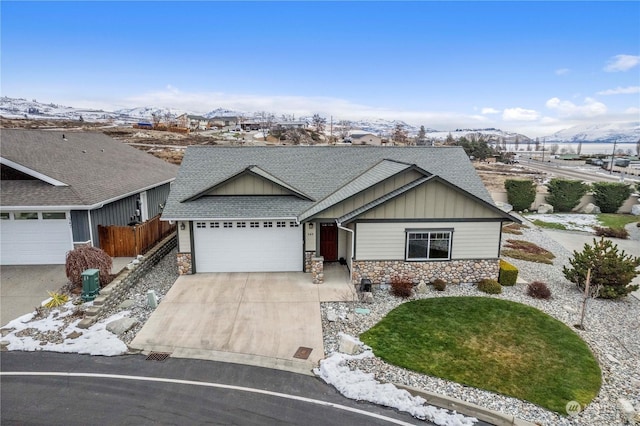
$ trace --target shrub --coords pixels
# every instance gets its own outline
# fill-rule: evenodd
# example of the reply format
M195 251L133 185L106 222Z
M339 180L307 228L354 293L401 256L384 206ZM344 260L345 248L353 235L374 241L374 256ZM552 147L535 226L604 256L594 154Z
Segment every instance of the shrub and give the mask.
M99 269L100 286L103 287L109 283L111 278L112 258L105 252L101 249L93 247L81 247L67 252L65 265L66 269L66 276L75 287L82 287L82 272L88 269Z
M521 235L523 234L521 230L523 228L528 229L528 226L516 223L511 223L507 225L504 225L502 229L504 233L514 234L517 235Z
M593 195L595 202L595 204L599 206L602 213L616 213L619 209L632 193L632 188L628 185L623 183L609 182L596 182L592 184Z
M446 288L446 283L444 280L440 279L435 279L432 283L434 287L435 290L440 291L444 291Z
M505 249L501 250L502 255L518 259L540 263L553 264L552 259L554 259L555 255L549 251L536 245L536 244L526 241L509 239L505 244Z
M569 180L554 178L547 185L549 193L546 197L546 202L550 204L554 207L554 211L561 212L569 212L578 205L581 199L587 191L588 185L580 181L574 180Z
M593 228L595 232L596 236L611 237L615 238L628 239L629 235L625 228L620 228L602 227L594 226Z
M504 184L507 194L508 203L512 205L514 210L519 211L529 209L535 200L536 192L535 183L531 180L525 180L507 179Z
M477 287L479 290L488 294L500 294L502 291L502 286L496 280L490 279L484 279L477 283Z
M506 286L511 286L515 285L517 280L518 274L518 268L511 264L501 259L499 262L499 272L498 281L501 285Z
M538 299L549 299L551 296L551 292L545 283L539 281L535 281L528 284L527 289L527 294L532 297Z
M48 292L49 295L51 299L44 306L48 308L58 307L64 305L68 300L69 299L67 295L58 293L56 292Z
M585 244L582 252L573 251L573 257L569 261L571 268L563 267L564 276L570 281L576 284L583 291L586 283L587 270L591 267L591 275L590 286L594 291L599 288L598 297L608 299L616 299L625 296L629 293L638 289L638 285L629 285L636 275L640 274L636 269L640 266L640 257L635 257L618 251L618 247L609 240L603 238L599 240L593 239L593 245Z
M391 292L394 296L404 298L408 298L412 295L413 287L413 283L398 278L394 278L391 282Z

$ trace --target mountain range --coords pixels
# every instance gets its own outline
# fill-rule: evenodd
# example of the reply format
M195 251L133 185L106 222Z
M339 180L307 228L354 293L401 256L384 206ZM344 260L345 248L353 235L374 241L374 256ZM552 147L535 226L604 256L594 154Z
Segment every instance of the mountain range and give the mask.
M51 119L81 120L93 122L102 122L115 124L129 124L144 120L151 120L153 114L163 117L168 115L175 117L184 113L195 114L190 111L149 106L109 111L64 106L53 103L42 103L35 100L30 101L21 98L0 97L0 116L7 118ZM598 123L570 127L540 139L545 139L547 143L596 142L607 143L616 141L620 143L634 143L640 140L640 121L619 123ZM444 140L450 135L456 139L464 136L468 139L482 137L493 144L499 141L510 144L518 140L521 144L533 141L525 135L493 128L437 130L425 128L428 140ZM389 135L398 124L403 125L410 135L416 135L420 129L402 121L375 118L367 120L349 121L349 128L363 130L376 134ZM202 114L197 114L207 118L222 116L244 116L252 119L255 114L221 108ZM298 117L297 120L311 121L311 117ZM341 123L332 123L338 128Z

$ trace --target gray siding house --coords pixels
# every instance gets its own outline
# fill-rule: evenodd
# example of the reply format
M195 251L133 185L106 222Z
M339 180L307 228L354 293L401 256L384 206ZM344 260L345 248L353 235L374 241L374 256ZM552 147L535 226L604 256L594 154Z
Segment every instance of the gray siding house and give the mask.
M366 277L376 283L388 282L397 277L414 281L443 279L449 282L476 282L485 277L497 277L502 222L518 220L496 207L463 150L458 147L362 147L188 147L161 219L178 222L178 264L180 273L266 271L312 271L314 281L321 281L322 263L341 261L347 264L354 284Z
M13 129L0 129L1 142L0 161L1 172L0 193L2 202L0 209L0 263L4 265L19 264L63 264L68 251L79 245L92 245L99 248L98 225L125 225L135 222L142 222L161 213L168 196L171 182L176 178L177 167L97 132L46 131Z

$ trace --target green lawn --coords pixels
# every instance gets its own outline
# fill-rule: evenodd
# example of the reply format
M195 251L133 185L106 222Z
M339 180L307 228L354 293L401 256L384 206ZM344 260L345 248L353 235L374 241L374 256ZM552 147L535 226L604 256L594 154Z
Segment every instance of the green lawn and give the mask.
M608 227L616 229L620 229L625 227L629 223L633 223L639 221L638 217L628 214L611 214L603 213L596 216L598 220L604 227Z
M566 230L566 226L560 223L548 222L543 221L538 219L536 219L532 222L537 226L543 228L562 230Z
M601 385L601 373L597 362L585 342L566 325L536 309L522 304L498 299L481 297L448 297L444 298L425 299L404 303L392 311L375 326L360 336L362 341L373 348L375 354L389 363L415 371L526 400L564 415L567 402L574 400L586 405L595 397Z

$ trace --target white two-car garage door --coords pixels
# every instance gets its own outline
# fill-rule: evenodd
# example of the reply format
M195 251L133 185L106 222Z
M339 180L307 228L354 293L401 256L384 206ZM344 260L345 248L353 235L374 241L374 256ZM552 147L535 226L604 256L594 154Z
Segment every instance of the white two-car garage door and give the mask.
M64 265L67 252L73 249L71 226L69 220L69 212L2 212L0 224L0 264L5 265L63 264Z
M302 271L303 265L302 228L294 221L263 221L194 222L194 240L196 272L263 272Z

